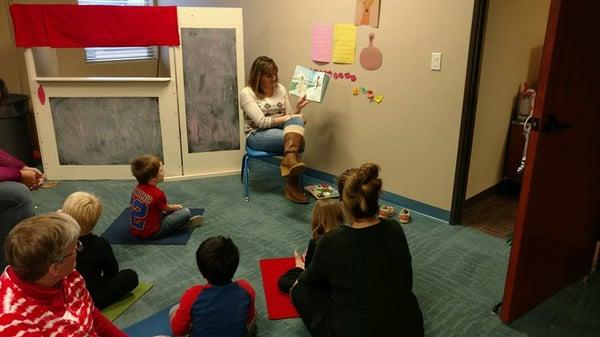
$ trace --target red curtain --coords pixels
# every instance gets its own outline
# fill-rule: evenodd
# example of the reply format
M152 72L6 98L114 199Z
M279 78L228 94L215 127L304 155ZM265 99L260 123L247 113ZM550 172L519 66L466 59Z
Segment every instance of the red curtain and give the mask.
M47 46L55 48L108 47L143 46L165 45L170 46L180 44L177 17L177 9L173 6L112 6L90 5L31 5L15 4L10 7L13 23L17 47L38 47Z

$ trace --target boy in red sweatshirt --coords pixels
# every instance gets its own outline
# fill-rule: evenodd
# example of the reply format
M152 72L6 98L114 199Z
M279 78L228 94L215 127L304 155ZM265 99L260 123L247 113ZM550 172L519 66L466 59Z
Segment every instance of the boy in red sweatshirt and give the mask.
M158 183L162 182L164 178L163 165L160 159L154 155L143 155L134 159L131 165L132 173L139 183L132 192L130 203L130 229L133 236L143 238L155 238L160 237L180 229L190 229L201 225L203 220L202 216L192 216L190 210L179 204L168 204L165 193L157 187Z

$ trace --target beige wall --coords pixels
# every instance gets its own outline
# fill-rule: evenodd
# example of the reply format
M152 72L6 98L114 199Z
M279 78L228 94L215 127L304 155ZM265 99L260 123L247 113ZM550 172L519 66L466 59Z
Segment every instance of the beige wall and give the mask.
M473 0L458 0L449 2L409 0L401 2L382 1L379 29L359 26L357 36L357 63L350 65L327 64L319 68L356 74L359 79L354 83L343 80L332 80L323 104L312 103L305 111L307 122L307 148L305 159L312 168L336 175L346 169L370 161L381 164L385 190L446 210L450 209L457 149ZM279 66L281 81L287 85L296 64L317 67L310 59L312 25L316 23L353 23L355 1L322 1L310 0L299 2L267 0L238 1L162 0L160 4L172 4L182 6L240 6L244 9L245 62L247 70L258 55L268 55L275 59ZM375 32L375 45L383 51L383 65L378 71L366 71L358 64L358 55L367 44L370 31ZM364 86L384 96L383 104L369 103L365 96L353 97L351 91L354 86ZM443 52L442 72L433 72L429 70L431 52Z
M378 71L366 71L357 63L350 65L328 64L319 68L356 74L358 79L355 83L345 80L332 80L323 104L312 103L305 111L308 139L305 160L312 168L336 175L349 167L355 167L368 160L382 165L385 190L449 211L453 184L467 57L473 0L436 1L432 0L407 0L402 2L382 1L379 29L358 27L356 56L367 45L369 32L375 32L375 45L383 51L383 65ZM310 59L311 28L314 23L352 23L355 9L354 1L322 1L310 0L299 2L267 0L241 1L187 1L161 0L160 4L173 4L183 6L211 5L240 7L244 9L245 61L247 70L256 56L265 55L273 57L279 65L281 81L287 85L295 65L316 66ZM363 86L385 96L382 104L369 103L365 96L354 97L351 93L354 86ZM429 71L431 52L443 52L442 72ZM63 62L60 53L59 66Z
M12 1L0 1L0 76L4 81L10 92L17 93L29 94L26 72L24 62L23 53L15 47L14 39L14 35L12 31L12 25L8 8Z
M490 0L485 37L479 93L467 190L467 199L499 183L503 177L503 165L507 134L516 95L520 84L526 81L531 87L536 88L542 48L544 40L550 0Z
M321 68L342 72L351 72L359 78L355 83L344 80L332 80L323 104L312 104L306 109L307 129L307 140L306 162L313 168L336 175L345 169L369 161L381 164L385 190L434 206L449 210L451 201L473 4L473 0L440 1L430 0L409 0L401 2L382 0L379 28L358 27L356 56L368 43L368 32L375 32L374 44L383 52L383 66L377 71L366 71L357 63L350 65L327 64ZM278 63L282 82L288 83L295 65L315 66L310 57L312 25L316 23L353 23L355 1L319 1L313 0L298 2L263 0L254 0L251 7L245 5L246 68L259 55L270 55ZM351 91L354 86L364 86L385 97L382 104L369 103L365 96L353 97ZM443 52L442 72L434 72L429 69L431 52Z

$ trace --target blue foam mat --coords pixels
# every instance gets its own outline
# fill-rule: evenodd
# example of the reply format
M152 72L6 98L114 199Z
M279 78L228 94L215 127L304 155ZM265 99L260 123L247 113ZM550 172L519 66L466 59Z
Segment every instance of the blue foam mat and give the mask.
M183 230L174 232L164 237L154 239L152 238L145 239L133 237L129 229L129 208L126 208L113 222L102 235L107 240L112 244L141 244L164 245L185 245L191 236L191 230ZM201 208L190 208L192 216L204 214L205 209Z
M164 335L168 336L172 335L169 320L169 311L172 306L168 306L168 307L136 323L124 329L124 331L128 336L133 337L144 337L160 335Z

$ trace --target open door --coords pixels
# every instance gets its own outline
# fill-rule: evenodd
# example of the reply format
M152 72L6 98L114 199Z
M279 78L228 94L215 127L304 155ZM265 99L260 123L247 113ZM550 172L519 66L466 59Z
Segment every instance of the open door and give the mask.
M539 79L539 89L533 117L537 128L530 136L527 162L524 173L513 242L505 287L501 318L503 322L511 322L589 271L600 222L600 93L598 82L600 78L595 54L598 40L597 15L600 11L600 0L552 0Z

